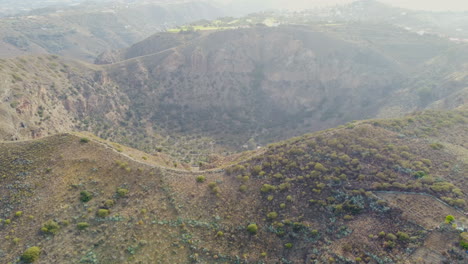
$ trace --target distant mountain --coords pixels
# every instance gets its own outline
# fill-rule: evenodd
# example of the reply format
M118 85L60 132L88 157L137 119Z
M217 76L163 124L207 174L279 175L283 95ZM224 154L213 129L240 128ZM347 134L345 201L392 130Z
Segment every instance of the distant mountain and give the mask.
M28 15L24 15L0 19L0 57L12 57L27 54L37 54L50 53L89 61L93 61L97 55L107 50L124 48L157 32L182 24L201 19L211 19L223 15L223 11L205 2L195 2L153 3L144 1L135 3L113 2L100 5L89 3L68 7L53 7L31 11Z

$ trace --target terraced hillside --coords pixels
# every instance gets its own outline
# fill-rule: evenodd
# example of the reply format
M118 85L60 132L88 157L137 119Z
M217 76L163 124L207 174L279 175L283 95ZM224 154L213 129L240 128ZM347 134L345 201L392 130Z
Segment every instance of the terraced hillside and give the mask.
M194 172L181 164L176 167L166 158L144 154L78 134L61 134L32 141L0 143L0 186L2 194L0 206L0 255L6 262L16 263L27 248L38 246L41 253L36 263L332 263L465 263L466 256L458 245L461 231L444 222L447 213L453 216L456 227L467 228L463 212L467 196L467 137L468 111L461 110L449 112L427 112L393 120L374 120L351 123L345 126L291 139L236 157L237 161L227 160L210 170Z

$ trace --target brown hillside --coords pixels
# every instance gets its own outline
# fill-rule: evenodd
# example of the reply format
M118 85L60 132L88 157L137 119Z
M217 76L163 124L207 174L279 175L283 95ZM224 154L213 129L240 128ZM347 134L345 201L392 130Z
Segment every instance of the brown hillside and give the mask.
M467 112L429 112L403 119L357 123L293 139L270 146L246 160L219 170L195 172L167 168L122 154L96 141L69 134L64 134L31 141L0 144L0 187L2 192L0 235L0 255L9 262L15 261L27 247L38 246L43 250L38 263L320 263L414 263L430 251L432 258L462 264L464 256L456 245L458 231L443 223L446 212L462 222L467 195L466 173L468 164L452 153L446 145L451 144L466 148ZM403 201L395 203L393 199L407 199L408 192L421 194L421 200L415 195L409 208ZM444 245L435 243L434 236L449 239ZM441 209L442 214L430 212L430 203ZM254 223L259 229L248 231L247 226ZM392 192L394 196L386 195L383 191ZM425 127L434 127L428 132Z

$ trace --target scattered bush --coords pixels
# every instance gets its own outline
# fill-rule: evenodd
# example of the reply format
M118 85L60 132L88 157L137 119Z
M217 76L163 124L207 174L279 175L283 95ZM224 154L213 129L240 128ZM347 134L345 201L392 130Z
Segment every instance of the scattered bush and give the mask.
M206 176L202 175L196 177L196 182L201 183L205 182L206 180Z
M267 214L267 218L272 220L277 218L278 217L278 213L276 212L271 212Z
M446 182L437 182L433 184L432 184L430 188L434 191L437 192L449 192L455 187L452 183Z
M352 220L354 217L351 215L346 215L342 218L345 220Z
M288 182L284 182L286 183L281 183L278 187L280 191L284 191L290 188L291 186L292 185Z
M129 192L129 190L124 188L118 188L116 192L117 196L117 197L122 198L127 196Z
M91 140L88 138L84 137L80 139L80 143L87 143Z
M208 186L212 193L218 195L220 192L220 188L218 187L216 182L210 182L208 185Z
M445 222L448 224L452 223L455 219L454 216L450 215L447 215L445 219Z
M390 233L389 232L386 236L386 238L392 241L395 241L397 238L394 234Z
M287 243L284 245L286 249L289 249L293 247L293 244L291 243Z
M266 193L273 191L277 189L277 187L272 185L267 184L263 184L263 186L261 188L261 192Z
M93 194L91 192L84 190L86 191L81 191L80 194L80 200L85 203L88 202L93 198Z
M16 217L21 217L23 214L23 212L21 211L17 211L15 214Z
M32 263L39 259L40 253L41 255L41 250L39 247L36 246L32 247L31 247L25 250L20 259L26 263Z
M239 191L244 192L246 192L248 189L247 185L242 185L239 187Z
M259 174L262 170L262 166L258 165L254 166L251 169L251 174L254 176L260 175Z
M42 232L46 234L50 234L55 235L60 229L60 227L58 223L52 220L50 220L43 224L43 225L41 229Z
M468 232L462 232L460 235L460 245L463 249L468 250Z
M315 170L318 171L324 171L327 169L320 163L316 163L314 167Z
M442 144L438 143L433 143L431 145L430 143L430 147L433 149L438 150L445 148L444 147Z
M258 226L254 223L250 224L247 227L247 231L252 234L256 234L258 231Z
M390 240L389 241L385 241L384 243L384 247L386 248L390 248L390 249L395 247L396 243L394 241Z
M408 241L410 238L408 234L404 232L399 232L401 231L397 232L397 234L398 240L403 241Z
M115 203L114 200L106 200L103 204L107 209L113 207Z
M97 216L103 218L107 217L110 213L110 211L106 209L99 209L97 213Z
M80 230L84 230L88 228L89 226L90 225L86 222L81 222L77 224L77 228Z

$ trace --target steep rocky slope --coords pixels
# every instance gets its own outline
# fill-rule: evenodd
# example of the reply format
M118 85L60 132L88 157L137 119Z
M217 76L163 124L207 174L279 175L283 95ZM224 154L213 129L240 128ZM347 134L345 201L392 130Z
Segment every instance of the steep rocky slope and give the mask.
M381 109L379 115L382 116L395 116L396 113L404 114L418 109L427 108L434 108L447 107L444 109L453 109L461 105L465 104L468 99L465 91L468 84L468 65L466 62L468 58L468 45L464 44L449 49L445 51L424 63L419 71L409 78L403 85L402 89L398 90L395 94L389 97L389 101L386 106Z
M429 112L395 120L376 120L354 123L343 127L307 135L269 146L212 170L193 172L182 169L172 169L144 156L123 155L117 150L79 135L63 134L32 141L0 143L0 185L1 191L0 256L7 262L15 263L26 248L38 246L42 251L37 263L340 263L464 263L466 256L458 247L459 231L444 222L446 215L453 215L458 226L466 225L462 209L467 198L466 158L468 116L466 111L452 112ZM465 156L458 154L455 149L464 151Z
M0 71L3 81L0 86L1 102L0 136L5 140L33 138L71 130L86 130L104 138L128 145L151 153L163 151L177 157L182 161L195 163L213 161L220 158L212 154L224 154L244 148L254 149L258 146L307 132L325 129L354 120L376 117L392 117L427 108L452 109L465 104L467 82L464 61L468 51L464 45L452 45L433 37L418 37L396 29L389 38L398 40L398 48L394 49L381 35L370 33L359 23L332 29L325 26L305 26L255 27L235 30L167 33L158 34L127 49L100 56L100 63L113 62L105 65L93 65L53 56L24 57L1 61ZM409 60L402 49L405 45L421 51ZM344 34L346 28L355 33Z
M2 81L0 88L1 104L1 119L0 132L3 140L13 140L42 137L59 132L72 130L82 125L86 126L86 117L92 115L97 117L106 115L109 120L114 120L113 116L125 110L125 101L118 97L119 93L115 86L109 85L99 78L99 74L93 66L78 62L59 58L53 55L35 57L23 57L15 59L1 61L0 70Z
M398 88L400 83L405 77L395 62L373 48L359 45L309 27L284 26L276 28L260 27L204 33L175 33L172 41L176 43L187 34L197 34L184 44L155 53L138 53L134 59L128 59L133 48L125 51L127 60L107 66L109 77L122 87L137 107L131 107L134 116L147 120L171 130L185 132L202 132L218 139L222 137L229 143L247 141L250 137L261 142L294 134L303 129L323 129L343 122L372 116L382 103L385 95ZM165 34L139 43L137 47L152 47L156 40L170 38ZM239 136L231 141L233 134Z

